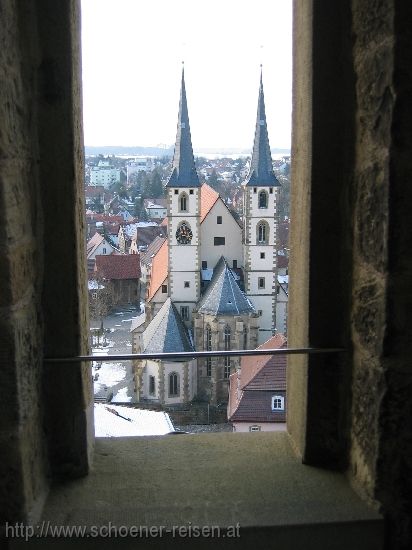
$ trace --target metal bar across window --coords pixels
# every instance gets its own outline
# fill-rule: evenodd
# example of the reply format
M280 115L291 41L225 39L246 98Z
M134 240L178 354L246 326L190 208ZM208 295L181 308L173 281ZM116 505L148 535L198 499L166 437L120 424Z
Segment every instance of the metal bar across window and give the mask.
M244 350L187 352L149 353L127 354L99 355L85 355L69 357L58 357L52 358L48 357L43 360L48 363L63 363L86 362L98 361L100 362L123 361L132 361L150 359L157 359L161 360L170 359L191 359L213 357L242 356L277 355L295 355L330 354L343 353L347 350L343 348L287 348L281 349L277 348L275 349L266 349Z

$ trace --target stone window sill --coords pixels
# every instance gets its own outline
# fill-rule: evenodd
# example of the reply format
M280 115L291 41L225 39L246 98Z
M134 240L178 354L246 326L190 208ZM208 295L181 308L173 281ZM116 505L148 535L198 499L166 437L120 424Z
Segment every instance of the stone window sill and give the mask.
M234 544L235 548L249 547L306 549L380 550L383 539L383 523L380 515L365 504L352 490L342 474L302 465L292 450L287 432L261 432L257 433L215 433L156 437L96 439L94 462L90 474L82 479L55 486L50 493L44 509L42 519L54 525L93 525L162 526L187 525L227 527L240 524L240 537ZM208 542L223 548L233 548L233 539L219 538ZM161 547L162 541L150 540L150 547ZM168 541L168 546L184 542L175 538ZM193 539L190 547L202 541Z

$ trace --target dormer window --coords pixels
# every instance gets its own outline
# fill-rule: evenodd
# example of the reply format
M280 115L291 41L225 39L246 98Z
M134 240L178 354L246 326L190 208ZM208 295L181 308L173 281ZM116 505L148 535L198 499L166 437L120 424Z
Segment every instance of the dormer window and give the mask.
M280 395L276 395L272 396L272 411L284 411L284 396Z

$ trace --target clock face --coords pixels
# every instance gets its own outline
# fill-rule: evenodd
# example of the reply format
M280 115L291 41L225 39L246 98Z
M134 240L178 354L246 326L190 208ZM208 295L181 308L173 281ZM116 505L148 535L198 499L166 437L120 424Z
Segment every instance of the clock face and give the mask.
M176 238L179 244L188 244L191 242L192 238L192 232L190 228L186 223L182 223L178 228L176 232Z

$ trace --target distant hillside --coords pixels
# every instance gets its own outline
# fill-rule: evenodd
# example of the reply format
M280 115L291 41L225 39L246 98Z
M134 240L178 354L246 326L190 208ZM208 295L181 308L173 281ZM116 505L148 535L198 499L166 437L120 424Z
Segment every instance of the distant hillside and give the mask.
M241 156L247 155L251 155L252 149L235 148L229 149L231 148L223 148L218 150L215 148L201 148L195 150L195 154L200 156L203 154L211 154L218 153L222 155L226 154L232 156L238 154ZM271 154L279 154L290 155L290 149L284 148L271 148Z
M85 146L85 156L97 156L101 154L105 156L109 155L122 156L153 156L158 157L169 156L173 156L174 147L171 147L167 149L156 147L126 146ZM200 156L203 154L208 154L233 155L238 154L242 156L251 154L251 150L247 150L239 148L235 148L231 149L227 148L217 151L216 149L208 148L195 150L195 156ZM271 150L272 154L281 154L290 155L290 149L272 148Z
M173 148L166 149L155 147L126 146L125 146L85 146L85 156L97 156L100 154L107 156L107 155L138 156L157 156L155 157L169 156L173 156Z

